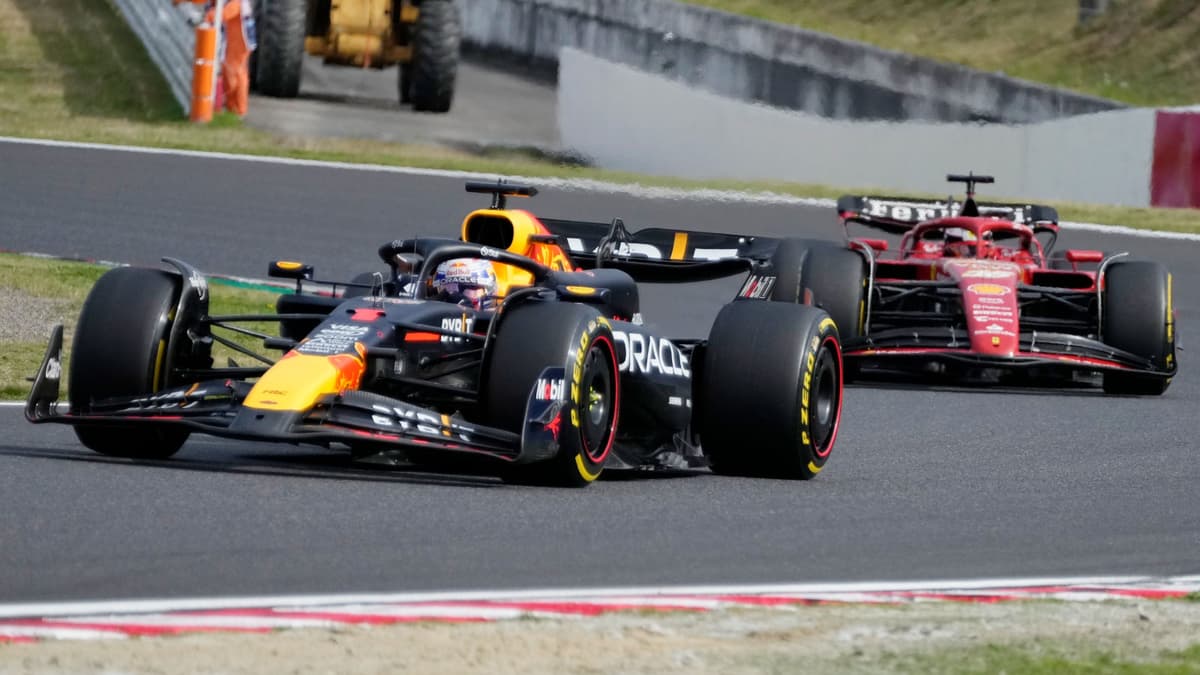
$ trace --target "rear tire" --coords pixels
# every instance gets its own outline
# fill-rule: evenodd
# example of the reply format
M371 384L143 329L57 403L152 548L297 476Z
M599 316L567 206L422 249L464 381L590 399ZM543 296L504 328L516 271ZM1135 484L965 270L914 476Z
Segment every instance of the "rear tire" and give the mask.
M620 401L620 379L614 339L608 322L593 307L557 302L538 302L512 307L502 314L485 367L483 387L484 416L490 425L521 433L525 423L526 406L538 378L546 367L565 367L564 389L569 392L575 387L580 393L578 402L568 398L560 411L557 454L549 460L510 467L501 475L508 482L523 484L583 487L597 479L603 470L617 433Z
M1174 324L1171 275L1162 264L1148 261L1118 261L1106 267L1102 322L1102 337L1106 344L1151 360L1156 368L1169 372L1176 367ZM1104 374L1103 385L1105 393L1123 395L1162 395L1170 385L1171 377L1111 371Z
M834 320L843 341L861 337L865 318L865 301L867 276L864 261L861 255L849 249L829 243L810 240L792 239L781 242L772 259L777 277L771 300L804 304L807 296L811 293L811 304L825 310Z
M94 401L107 398L153 393L167 384L167 374L163 369L167 359L168 339L181 286L178 276L160 270L140 268L115 268L96 281L82 309L70 353L69 398L72 412L87 413ZM76 434L83 445L102 454L143 459L164 459L176 453L190 435L186 429L139 424L125 427L75 427Z
M449 0L426 0L420 6L413 37L413 57L409 94L415 111L442 113L448 112L452 105L460 53L462 31L461 20L457 7ZM400 79L403 83L403 66Z
M273 97L293 98L298 95L300 87L306 29L307 4L305 0L267 0L261 12L258 35L256 86L261 94Z
M796 479L812 479L824 467L836 440L842 405L842 360L837 328L826 312L809 306L738 300L724 307L714 322L704 356L696 418L702 449L709 458L712 470L718 474Z

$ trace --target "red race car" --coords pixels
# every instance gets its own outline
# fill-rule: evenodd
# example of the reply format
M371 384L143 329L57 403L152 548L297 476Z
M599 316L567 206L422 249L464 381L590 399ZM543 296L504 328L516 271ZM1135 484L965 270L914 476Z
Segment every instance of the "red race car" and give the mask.
M949 181L967 183L965 201L847 196L838 199L838 217L847 230L848 245L797 239L782 241L771 261L748 279L741 294L760 297L764 285L771 300L820 305L835 319L843 341L847 375L865 376L882 371L939 375L1021 384L1042 382L1100 384L1110 394L1158 395L1164 393L1177 371L1171 275L1162 264L1094 250L1051 251L1059 229L1056 209L1038 205L976 203L975 184L995 182L992 176L948 175ZM866 226L894 236L888 239L850 237L850 225Z

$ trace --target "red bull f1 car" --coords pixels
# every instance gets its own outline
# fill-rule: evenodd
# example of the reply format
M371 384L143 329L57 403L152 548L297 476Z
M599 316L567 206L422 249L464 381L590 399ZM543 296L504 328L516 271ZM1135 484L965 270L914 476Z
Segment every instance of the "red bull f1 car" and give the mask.
M1164 393L1178 370L1171 273L1157 262L1137 260L1127 254L1085 250L1053 251L1058 232L1058 213L1051 207L1026 204L979 203L975 199L975 184L994 182L990 176L948 176L949 181L966 183L966 198L962 202L845 195L837 203L838 218L847 228L847 245L805 240L790 240L777 248L770 268L750 277L742 294L746 296L812 304L823 308L836 320L843 343L847 377L861 377L886 371L1019 384L1100 384L1110 394L1157 395ZM849 227L857 224L891 235L892 239L851 237Z
M269 275L295 281L295 292L279 296L275 313L229 316L210 314L208 284L197 270L181 260L164 259L171 269L116 268L99 279L82 308L70 354L68 411L58 407L63 328L56 328L25 408L30 422L71 424L83 445L106 455L161 459L175 454L193 432L235 439L319 445L363 456L395 452L414 462L452 457L479 457L510 482L586 486L606 468L711 466L718 473L807 479L821 471L835 443L842 408L842 361L837 329L829 315L817 307L736 299L722 308L706 338L672 339L648 330L640 320L637 280L686 281L742 273L769 259L774 240L667 230L626 231L623 224L539 219L527 211L507 208L507 198L536 194L529 186L472 183L467 190L492 194L492 205L467 215L459 239L420 238L389 241L378 250L388 273L365 273L333 293L312 293L314 276L309 264L272 262ZM463 304L434 292L434 281L472 281L475 268L458 261L488 261L495 277L492 304ZM222 344L256 361L250 366L214 363L213 344ZM277 336L249 327L264 320L279 325ZM262 342L259 351L232 339L234 332Z

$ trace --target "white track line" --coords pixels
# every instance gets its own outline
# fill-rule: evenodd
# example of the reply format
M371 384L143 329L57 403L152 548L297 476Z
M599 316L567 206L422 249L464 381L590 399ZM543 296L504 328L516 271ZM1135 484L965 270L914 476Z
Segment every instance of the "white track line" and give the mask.
M196 598L0 604L0 618L71 616L99 614L134 614L246 608L286 608L346 605L536 600L588 600L594 602L632 597L669 599L675 596L827 594L897 592L986 590L1048 586L1125 586L1141 584L1158 589L1200 588L1200 577L1105 576L1099 577L1005 578L961 580L787 584L689 586L461 591L377 594L372 593L316 595Z
M494 180L498 174L475 172L302 159L217 152L20 138L0 136L0 143L172 156L283 165L461 179ZM575 190L608 194L619 194L646 199L681 200L685 199L718 202L813 206L832 209L836 204L834 199L801 197L776 193L710 189L690 189L647 186L635 183L617 183L592 179L506 176L509 180L527 182L543 187L567 191ZM1200 241L1200 234L1139 229L1123 226L1069 221L1061 223L1064 228L1125 236L1194 241Z

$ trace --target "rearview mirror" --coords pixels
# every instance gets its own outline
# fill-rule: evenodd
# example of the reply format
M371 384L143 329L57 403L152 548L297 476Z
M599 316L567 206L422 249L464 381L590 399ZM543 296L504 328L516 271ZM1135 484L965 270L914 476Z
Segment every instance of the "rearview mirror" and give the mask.
M313 277L313 266L298 262L288 261L272 261L269 266L268 275L269 277L299 280L311 280Z
M1096 250L1068 249L1065 254L1068 261L1074 263L1098 263L1102 261L1104 257L1104 252Z

